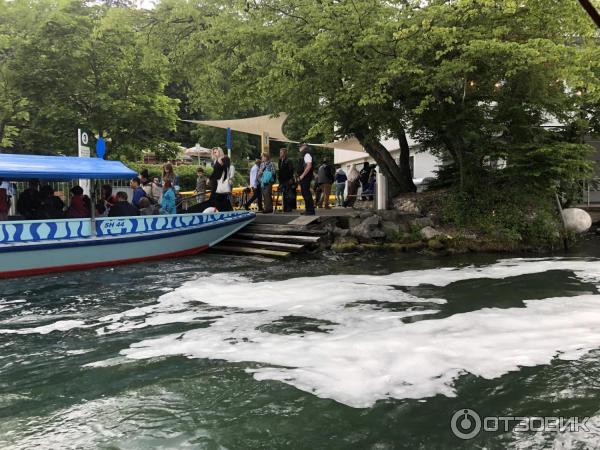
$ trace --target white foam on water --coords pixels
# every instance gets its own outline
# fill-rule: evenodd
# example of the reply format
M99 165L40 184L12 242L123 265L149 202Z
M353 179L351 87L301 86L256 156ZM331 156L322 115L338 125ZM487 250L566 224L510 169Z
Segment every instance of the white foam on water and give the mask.
M78 328L88 328L94 326L89 324L87 326L84 321L76 320L63 320L41 326L30 328L4 329L0 329L0 334L48 334L54 331L67 331Z
M141 359L174 355L261 363L263 367L249 369L257 380L278 380L319 396L329 398L354 407L368 407L378 400L388 398L425 398L439 394L455 396L454 382L458 376L469 373L486 378L495 378L524 366L547 364L554 358L570 359L579 357L600 345L600 296L593 295L525 301L525 308L496 309L487 308L439 319L434 318L435 309L418 310L432 304L443 304L446 300L418 298L396 287L426 285L444 286L456 281L480 278L499 279L554 270L568 270L587 281L600 282L600 262L563 259L534 260L517 259L502 261L491 266L411 271L382 276L360 275L337 275L264 282L254 282L238 276L214 275L189 282L160 298L158 303L143 311L139 308L102 321L120 325L121 332L136 328L145 322L144 315L150 313L150 321L161 321L160 314L170 315L187 305L190 314L199 314L205 307L227 307L215 316L210 326L140 342L121 352L126 358ZM304 332L292 334L277 334L264 329L286 316L297 316L326 321L320 328L326 332ZM371 300L382 302L402 302L410 307L402 311L391 311L367 302ZM399 319L422 314L429 315L431 319L405 324ZM122 319L134 315L139 321L131 324Z

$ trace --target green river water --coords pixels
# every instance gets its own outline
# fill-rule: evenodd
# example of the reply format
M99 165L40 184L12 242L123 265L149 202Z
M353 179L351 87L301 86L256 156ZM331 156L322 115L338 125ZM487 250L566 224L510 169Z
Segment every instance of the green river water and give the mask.
M275 449L600 448L600 245L591 238L570 254L549 257L477 255L437 258L406 254L381 254L310 257L269 264L257 259L209 254L181 260L12 280L0 280L0 449ZM464 408L483 416L587 418L585 430L520 429L483 430L472 439L458 439L450 428L453 415Z

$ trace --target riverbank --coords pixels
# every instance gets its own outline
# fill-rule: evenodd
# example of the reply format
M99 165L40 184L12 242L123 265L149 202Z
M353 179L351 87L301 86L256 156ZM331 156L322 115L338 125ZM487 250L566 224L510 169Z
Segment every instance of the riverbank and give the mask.
M446 191L404 195L394 199L393 208L385 211L374 211L371 207L371 202L358 202L352 212L339 217L335 226L330 226L330 249L339 253L355 252L378 249L405 252L418 252L438 255L477 252L510 252L545 253L564 249L565 239L570 246L579 238L572 235L565 236L562 231L558 212L552 211L552 205L541 203L533 208L529 207L527 211L519 211L521 217L509 218L514 222L522 221L517 225L503 223L504 218L499 218L495 209L489 211L490 219L485 225L473 226L458 223L447 210L454 207L452 195Z

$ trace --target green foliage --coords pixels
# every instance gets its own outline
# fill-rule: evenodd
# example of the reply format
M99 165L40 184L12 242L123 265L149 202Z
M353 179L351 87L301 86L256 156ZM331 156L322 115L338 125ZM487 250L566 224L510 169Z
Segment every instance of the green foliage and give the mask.
M72 155L76 150L76 128L84 127L107 138L107 150L109 155L117 156L122 149L139 150L160 141L162 135L175 128L177 107L177 101L166 96L163 91L167 81L164 57L147 45L142 28L146 14L135 9L94 6L75 0L53 3L44 0L30 5L19 0L0 4L1 11L18 23L11 28L0 28L0 42L7 42L5 52L11 55L0 63L0 84L10 82L11 89L0 93L0 121L7 117L20 125L20 131L12 133L13 139L3 142L7 146L15 144L14 137L19 136L19 147L26 151L60 152ZM7 94L13 110L5 108Z
M453 190L438 200L444 222L448 225L471 230L502 242L516 242L527 245L540 246L547 246L556 245L560 240L561 225L553 194L547 191L528 190L526 186L522 186L504 183L500 184L491 183L481 186L478 192L469 192Z

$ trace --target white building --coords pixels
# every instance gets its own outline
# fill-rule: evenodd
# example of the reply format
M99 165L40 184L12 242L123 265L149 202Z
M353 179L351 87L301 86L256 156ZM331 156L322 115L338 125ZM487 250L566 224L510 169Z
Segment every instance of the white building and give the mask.
M420 145L408 136L408 140L411 155L410 158L414 182L420 181L425 178L435 177L437 168L441 165L441 160L436 156L427 151L419 151ZM356 164L359 170L364 162L374 163L373 158L364 151L356 139L347 139L349 140L334 142L334 163L341 166L346 170L351 164ZM386 139L381 142L388 150L396 161L399 161L400 151L400 146L398 140L392 139Z

